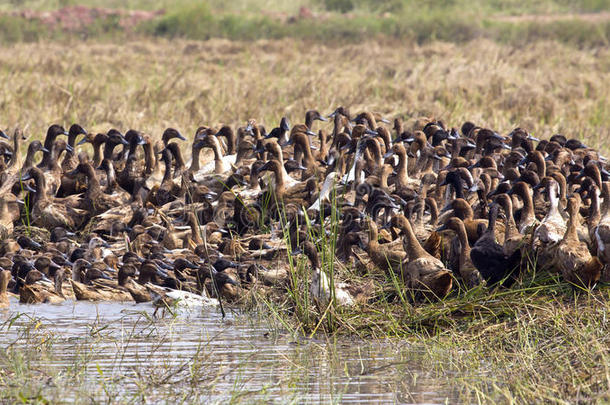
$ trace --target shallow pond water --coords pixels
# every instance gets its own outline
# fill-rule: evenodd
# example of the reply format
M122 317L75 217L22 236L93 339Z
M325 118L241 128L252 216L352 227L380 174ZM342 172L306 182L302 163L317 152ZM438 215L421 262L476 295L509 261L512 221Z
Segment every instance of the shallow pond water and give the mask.
M73 373L80 368L82 388L64 387L66 401L83 399L83 388L90 399L121 399L145 402L167 401L171 396L182 402L251 402L255 401L309 403L450 403L456 396L446 384L447 377L442 378L416 360L422 357L404 341L368 341L342 338L334 341L300 338L270 330L268 323L242 314L229 314L224 320L217 309L196 310L153 319L153 306L109 303L67 302L60 305L22 305L12 300L10 309L0 312L0 349L21 350L23 345L48 338L52 345L34 363L39 367L62 373Z

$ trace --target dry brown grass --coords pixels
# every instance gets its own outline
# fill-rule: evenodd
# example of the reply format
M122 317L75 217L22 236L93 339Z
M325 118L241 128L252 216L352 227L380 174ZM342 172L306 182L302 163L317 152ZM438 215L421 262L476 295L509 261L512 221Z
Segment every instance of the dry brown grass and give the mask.
M203 42L158 40L120 45L96 43L37 43L0 47L2 91L0 95L0 126L26 126L28 134L40 138L49 124L78 122L92 131L107 131L111 126L124 130L133 127L159 135L166 126L174 126L191 135L199 124L240 124L253 117L269 125L276 124L282 115L288 115L293 122L301 121L306 110L314 107L326 113L339 104L348 105L353 111L368 109L379 111L390 117L436 116L457 127L466 119L506 132L520 125L543 137L559 132L584 139L593 146L605 148L602 141L608 134L610 111L606 95L610 93L610 50L579 50L552 42L541 42L520 48L482 40L463 45L438 43L422 46L393 42L374 42L336 47L291 40L240 43L221 40Z

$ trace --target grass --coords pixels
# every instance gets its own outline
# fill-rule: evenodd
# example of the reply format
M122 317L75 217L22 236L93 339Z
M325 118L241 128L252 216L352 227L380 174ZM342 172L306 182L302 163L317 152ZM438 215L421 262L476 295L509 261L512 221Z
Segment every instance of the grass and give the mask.
M387 118L402 117L409 120L419 116L437 117L458 128L466 119L507 133L519 125L537 136L548 137L556 133L585 140L588 144L608 152L606 140L610 126L606 94L610 94L608 49L580 50L552 41L538 42L520 47L479 40L464 46L438 42L421 46L393 41L367 41L357 45L325 45L291 39L251 42L166 40L159 39L151 41L130 41L121 46L90 41L83 43L35 43L0 46L0 77L6 85L0 96L0 122L3 127L21 126L32 139L41 139L50 123L68 125L76 121L90 131L105 131L113 127L125 130L134 127L158 137L166 127L174 126L188 136L201 124L242 125L251 117L271 128L286 114L292 123L301 121L306 110L313 108L328 113L338 105L345 105L356 111L367 109L382 112Z
M59 29L51 29L42 24L11 16L0 17L0 39L4 42L38 41L49 38L62 41L94 37L114 42L128 38L153 36L205 40L212 38L225 38L233 40L245 40L294 38L326 42L331 41L355 43L374 37L393 38L422 44L438 40L461 43L483 38L518 45L534 40L556 40L576 47L594 47L607 46L610 32L610 20L607 16L597 19L587 15L577 18L569 18L579 14L605 11L610 8L608 0L582 0L575 2L560 0L548 0L533 3L515 0L498 0L494 2L457 0L429 0L421 3L404 0L302 0L295 2L280 0L243 0L228 2L213 0L202 2L192 0L144 2L140 0L102 2L89 0L31 0L23 2L10 2L0 5L0 11L11 11L29 9L46 11L73 5L152 10L162 9L166 11L165 15L124 30L117 18L100 19L72 32ZM547 19L508 20L504 17L524 15L530 16L543 16ZM314 18L298 18L300 6L314 12Z

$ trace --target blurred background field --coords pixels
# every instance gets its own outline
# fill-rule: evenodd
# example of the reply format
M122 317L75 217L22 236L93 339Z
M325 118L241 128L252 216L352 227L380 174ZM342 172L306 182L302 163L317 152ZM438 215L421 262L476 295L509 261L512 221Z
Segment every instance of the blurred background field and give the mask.
M78 122L92 130L137 128L157 135L170 124L191 135L200 124L239 124L252 117L272 126L285 114L296 123L310 107L326 112L342 104L357 110L372 109L393 117L433 116L456 126L468 119L505 133L520 125L540 137L560 132L604 149L609 127L610 62L607 39L610 32L609 1L599 0L525 2L513 0L482 1L434 0L419 2L400 0L306 0L176 1L88 1L15 0L0 2L0 75L4 91L0 92L0 127L24 126L28 134L40 138L49 124Z
M392 37L421 43L438 40L454 42L462 42L483 37L506 43L521 44L540 39L552 39L580 46L599 46L608 44L610 0L545 0L533 2L518 0L435 0L419 1L397 0L241 0L233 1L211 0L205 1L183 0L174 1L112 0L105 2L90 0L6 0L0 3L0 10L5 14L0 20L0 38L4 41L36 40L41 38L66 36L65 30L56 30L51 20L41 24L31 16L63 8L83 6L126 10L163 11L152 20L123 23L119 17L107 16L78 28L78 34L86 37L115 36L125 30L143 35L205 39L218 37L239 40L293 38L330 41L357 41L374 36Z

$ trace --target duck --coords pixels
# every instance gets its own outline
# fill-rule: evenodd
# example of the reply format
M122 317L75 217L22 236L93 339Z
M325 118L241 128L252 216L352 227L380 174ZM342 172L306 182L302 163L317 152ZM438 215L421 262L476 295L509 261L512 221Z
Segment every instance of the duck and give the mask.
M11 272L8 270L2 270L0 273L0 308L9 308L10 304L8 293L8 285L12 278Z
M61 168L63 172L74 170L78 164L78 161L74 153L74 149L76 146L76 141L79 135L83 135L87 136L88 134L86 130L80 125L75 123L71 125L68 131L68 139L67 144L72 149L68 149L61 164Z
M199 170L194 175L196 181L201 181L205 175L214 174L224 174L233 169L232 166L236 162L237 154L223 155L221 143L216 135L207 135L198 140L194 147L201 149L206 148L210 148L214 153L214 161L206 164Z
M546 176L541 184L546 184L546 193L550 203L546 216L542 220L536 228L533 235L534 243L539 242L543 245L554 244L558 243L564 236L566 227L566 223L559 211L559 184L552 178Z
M123 200L123 201L105 193L102 189L94 168L89 162L80 163L75 170L69 172L69 175L74 176L79 174L83 174L86 176L88 183L87 189L82 197L81 203L79 208L86 210L89 214L89 216L95 216L106 212L113 208L123 205L128 202Z
M394 223L400 226L401 233L403 234L403 249L407 253L407 257L402 265L402 279L405 284L405 287L417 296L422 295L427 299L441 299L448 295L451 290L453 282L453 277L451 271L447 269L441 261L424 250L417 238L408 219L401 214L398 214L398 218Z
M401 249L394 244L381 245L378 241L378 228L376 223L371 218L367 218L365 222L367 226L369 234L369 241L366 247L366 250L373 263L380 269L386 272L391 271L398 275L402 274L402 265L407 256L406 252ZM399 216L394 216L392 219L392 225L400 229L404 225L398 222L405 217Z
M149 283L145 285L150 292L153 299L153 306L157 308L152 315L155 316L159 308L167 309L176 308L192 309L195 308L214 308L219 306L219 301L216 299L186 291L177 290L172 288L155 286Z
M54 283L51 283L47 280L32 280L31 275L36 274L33 271L29 272L25 284L19 289L20 303L26 304L43 303L58 304L65 301L65 297L62 289L62 285L64 277L64 273L63 269L60 269L55 272L54 279Z
M118 282L111 281L107 283L103 282L104 278L98 278L90 279L89 272L92 268L92 264L82 258L75 261L73 268L73 276L70 280L75 296L77 300L95 301L107 301L132 302L133 299L129 291L123 287L118 285Z
M458 271L467 288L473 288L481 284L482 278L479 272L472 262L472 260L470 256L471 250L465 226L462 220L456 217L451 217L447 222L437 229L437 232L448 230L455 232L460 244L460 250L458 262Z
M529 232L531 228L535 226L537 222L535 214L531 187L525 182L519 181L508 191L507 195L515 195L519 197L524 204L519 213L519 218L518 229L520 233L525 234Z
M321 270L318 252L315 246L312 242L306 241L302 245L302 251L309 260L312 273L309 291L315 302L322 311L326 310L332 300L336 305L349 307L355 304L354 298L348 290L346 284L335 281L331 284L328 276L325 272ZM334 287L334 294L331 290L331 286ZM292 253L300 253L298 250Z
M577 194L575 196L568 199L568 210L569 218L567 227L563 239L559 243L555 252L556 264L560 269L564 279L571 284L583 288L593 288L600 279L603 265L599 258L591 255L587 245L579 240L577 232L577 218L580 207L580 200Z
M597 248L597 253L598 257L604 264L603 272L601 277L603 282L610 282L610 182L603 182L601 190L602 204L600 211L600 218L598 223L593 229L593 233Z
M504 287L509 287L516 281L520 271L521 251L517 250L510 256L506 255L502 246L496 242L495 233L495 226L499 210L499 205L494 202L490 208L488 226L481 224L478 226L484 229L481 236L476 242L472 248L470 254L471 261L486 282L488 286L494 286L500 283Z
M23 181L34 179L36 190L31 206L32 224L50 229L57 227L61 227L70 230L75 230L80 228L84 221L85 211L75 207L80 206L80 201L78 196L72 196L60 199L49 197L46 188L46 180L42 171L38 167L33 167L20 179Z
M70 135L61 125L54 124L48 128L44 142L44 149L49 152L43 152L43 158L38 167L42 169L48 166L51 160L51 153L54 144L57 137L61 135Z

